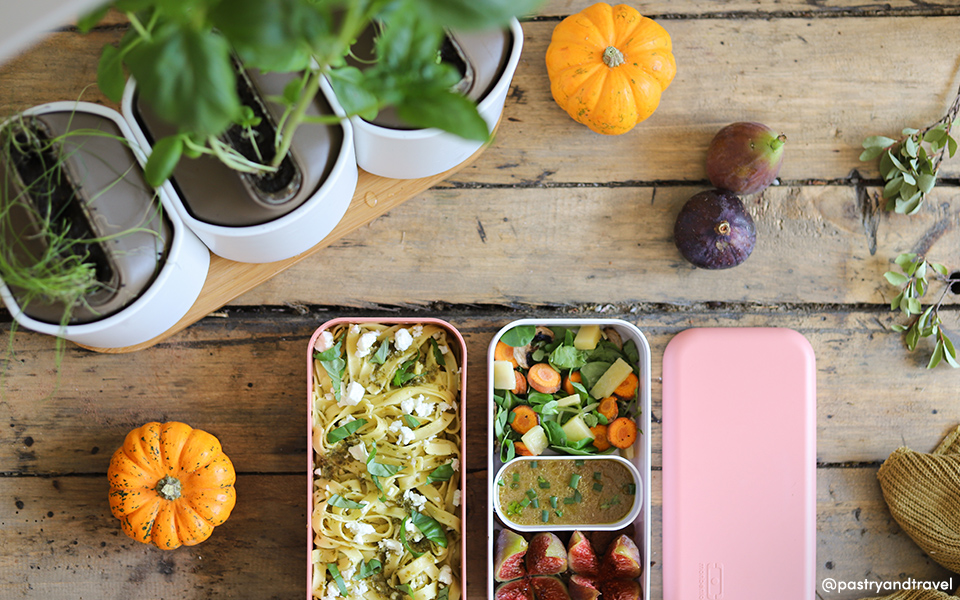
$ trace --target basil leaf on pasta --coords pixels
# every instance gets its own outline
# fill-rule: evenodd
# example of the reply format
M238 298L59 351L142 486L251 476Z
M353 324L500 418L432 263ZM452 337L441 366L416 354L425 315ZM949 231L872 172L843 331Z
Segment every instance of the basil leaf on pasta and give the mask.
M361 562L359 569L354 578L354 580L362 580L372 575L379 573L382 569L382 565L380 561L376 559L372 559L368 562Z
M443 354L440 350L436 339L432 337L430 339L436 363L441 366L446 367L445 360Z
M348 592L347 591L344 580L343 580L338 568L335 563L328 563L326 567L336 583L341 593L341 595L346 596Z
M331 379L333 392L338 403L341 399L342 377L347 364L341 356L341 341L338 341L333 347L319 353L315 353L315 358L319 361Z
M336 443L351 435L368 422L364 419L357 419L346 424L331 431L327 435L327 441L330 445Z
M377 351L371 356L370 361L371 363L380 365L384 364L385 361L389 353L389 345L390 345L388 340L384 340L381 344Z
M334 494L328 499L328 504L339 508L348 509L362 509L365 505L364 503L360 503L344 498L338 494Z
M453 475L454 471L451 463L447 463L436 468L428 475L427 482L428 484L439 481L449 481Z
M417 511L412 511L410 517L415 526L422 532L427 539L442 547L446 547L448 541L443 527L439 522L432 518Z
M416 558L418 558L423 555L423 553L415 551L409 544L406 538L406 525L410 520L409 516L402 521L399 531L399 537L402 544L405 549L412 555Z

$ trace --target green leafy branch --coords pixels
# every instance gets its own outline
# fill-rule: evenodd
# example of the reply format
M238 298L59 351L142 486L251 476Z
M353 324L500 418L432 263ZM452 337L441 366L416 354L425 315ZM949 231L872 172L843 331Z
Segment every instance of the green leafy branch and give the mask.
M900 138L896 139L884 136L870 136L861 143L864 149L860 156L860 161L870 161L879 158L879 169L884 181L883 197L886 201L885 209L901 214L912 215L920 209L926 196L935 186L940 165L946 153L952 158L957 151L958 141L950 135L953 128L960 126L958 115L960 111L960 89L951 106L939 121L923 129L904 128Z
M958 368L957 355L954 344L944 331L939 311L945 296L952 284L960 282L960 278L950 278L947 267L942 264L928 261L914 253L906 253L898 256L895 260L902 272L890 271L883 274L888 283L902 290L891 302L890 307L893 311L900 310L906 317L913 317L909 325L894 324L891 329L905 334L904 340L909 352L915 350L921 338L934 337L935 341L934 350L927 365L927 369L932 369L945 360L951 367ZM928 291L930 275L945 284L936 302L924 308L920 301Z

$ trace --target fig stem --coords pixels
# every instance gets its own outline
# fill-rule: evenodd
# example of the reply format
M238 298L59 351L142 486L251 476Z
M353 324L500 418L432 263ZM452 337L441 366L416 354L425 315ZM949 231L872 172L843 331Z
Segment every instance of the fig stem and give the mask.
M785 134L781 133L774 139L770 142L770 146L772 150L776 150L783 146L787 139Z
M603 53L603 62L609 67L614 68L624 63L625 59L623 53L618 49L613 46L608 46Z
M723 221L714 228L717 234L726 236L730 235L731 231L731 227L728 221Z

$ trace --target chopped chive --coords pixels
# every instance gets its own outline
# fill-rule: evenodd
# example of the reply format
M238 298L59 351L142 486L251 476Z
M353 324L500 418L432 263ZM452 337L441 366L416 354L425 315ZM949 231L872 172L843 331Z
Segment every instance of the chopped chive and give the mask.
M520 506L524 508L528 506L530 503L530 499L526 498L525 498L520 502Z
M539 499L537 498L533 498L531 502L531 506L534 508L539 508Z
M550 482L541 476L538 476L538 484L541 490L542 489L549 489L550 487Z
M518 489L519 487L519 483L515 482L514 482L510 484L510 488L513 489Z
M558 510L556 511L555 512L556 516L562 518L563 514L563 511Z
M577 466L579 467L585 465L585 460L583 459L576 459L574 462L576 467Z
M599 481L602 479L602 473L598 471L595 471L593 474L593 479Z
M538 462L536 461L529 461L529 466L531 469L535 469L538 468Z
M583 499L581 494L579 490L575 490L574 495L574 499L576 503L580 503Z
M535 498L536 496L536 491L533 489L528 489L526 492L527 497L531 499Z
M570 488L576 489L577 488L581 478L582 477L578 474L572 474L570 480L569 484L568 484Z
M547 510L542 510L541 518L542 522L546 523L549 522L549 511Z
M556 496L551 496L550 499L550 504L552 508L556 509L558 505L558 497Z
M620 504L620 497L615 495L609 500L601 505L601 509L606 509L616 505Z
M562 502L566 505L571 505L576 503L576 501L575 497L571 496L569 497L565 497Z
M512 476L512 480L517 483L520 479L520 477L519 473L515 472L514 472Z
M602 483L594 483L592 487L594 491L598 492L602 492L603 488L604 487Z
M636 493L636 485L632 483L625 485L626 488L625 493L628 495L635 495Z
M501 487L505 486L505 483L502 478L497 481L497 485Z

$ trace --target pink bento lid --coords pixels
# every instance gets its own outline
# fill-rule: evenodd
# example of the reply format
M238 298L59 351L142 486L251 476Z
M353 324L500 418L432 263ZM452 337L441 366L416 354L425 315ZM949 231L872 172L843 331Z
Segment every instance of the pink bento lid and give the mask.
M796 331L774 328L708 328L683 331L668 344L663 361L663 559L665 600L718 600L775 597L779 600L810 600L815 594L816 464L816 394L814 353L808 341Z

